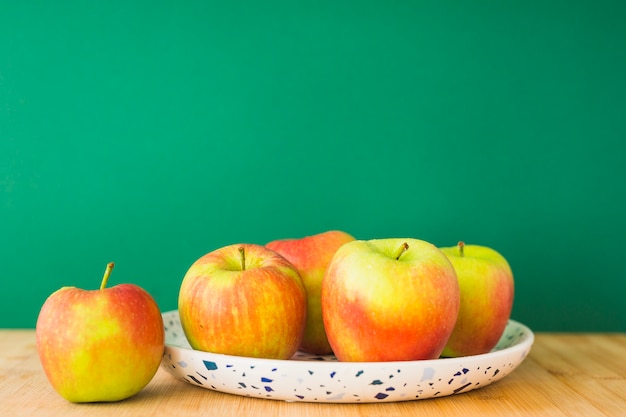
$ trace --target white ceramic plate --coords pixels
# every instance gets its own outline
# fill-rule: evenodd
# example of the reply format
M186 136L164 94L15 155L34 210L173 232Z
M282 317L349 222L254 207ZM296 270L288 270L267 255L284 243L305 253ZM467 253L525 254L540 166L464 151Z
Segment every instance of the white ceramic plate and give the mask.
M311 356L299 352L290 360L277 360L232 356L198 351L191 348L183 332L177 310L163 313L166 345L161 366L174 376L190 384L221 392L251 397L290 401L338 403L359 403L404 401L454 395L486 386L510 374L528 355L534 340L533 332L521 323L511 320L497 346L491 353L466 357L416 361L394 362L338 362L334 356Z

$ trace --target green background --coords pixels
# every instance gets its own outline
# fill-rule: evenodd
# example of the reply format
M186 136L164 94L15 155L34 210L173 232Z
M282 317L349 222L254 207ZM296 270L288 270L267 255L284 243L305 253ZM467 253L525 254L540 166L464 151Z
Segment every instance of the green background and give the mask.
M264 243L278 238L303 236L342 228L358 238L413 237L450 247L459 240L494 247L508 259L517 280L513 317L536 330L583 331L625 331L626 258L626 1L273 1L239 2L183 1L179 2L3 1L0 11L0 327L34 327L39 309L48 295L63 285L97 288L108 261L117 263L109 283L133 282L150 291L163 311L175 309L180 282L189 265L204 253L231 243Z

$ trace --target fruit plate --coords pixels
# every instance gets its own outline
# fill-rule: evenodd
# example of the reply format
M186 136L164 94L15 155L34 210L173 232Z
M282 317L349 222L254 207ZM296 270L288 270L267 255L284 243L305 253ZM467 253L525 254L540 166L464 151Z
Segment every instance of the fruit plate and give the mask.
M392 402L424 399L458 394L486 386L503 378L516 369L529 353L534 340L532 330L520 323L510 319L498 344L490 353L456 358L443 358L431 360L391 362L340 362L333 356L314 356L298 352L291 360L279 360L232 356L192 350L181 327L178 312L174 310L163 314L165 329L165 349L161 366L173 376L186 382L206 389L249 397L299 402L350 403Z

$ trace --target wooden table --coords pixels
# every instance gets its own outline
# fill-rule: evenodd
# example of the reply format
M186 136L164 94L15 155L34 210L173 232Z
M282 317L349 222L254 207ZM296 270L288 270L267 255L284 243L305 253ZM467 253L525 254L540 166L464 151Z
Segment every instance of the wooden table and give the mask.
M501 380L486 387L458 395L440 398L405 402L370 404L291 403L273 400L255 399L220 393L192 386L176 379L161 368L147 387L135 397L117 403L73 404L66 401L53 391L44 374L37 355L34 330L0 330L0 417L25 416L112 416L116 417L137 416L253 416L382 416L386 417L409 416L582 416L626 416L626 334L579 334L539 333L529 356L515 371Z

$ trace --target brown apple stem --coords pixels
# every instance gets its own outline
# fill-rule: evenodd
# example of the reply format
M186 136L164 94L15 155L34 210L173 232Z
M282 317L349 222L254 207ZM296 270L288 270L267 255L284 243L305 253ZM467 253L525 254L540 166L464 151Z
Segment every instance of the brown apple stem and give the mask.
M241 264L242 270L243 272L246 268L245 261L245 250L243 246L242 246L237 249L239 250L241 257Z
M464 247L465 245L463 241L459 241L457 246L458 246L461 258L462 257L464 256Z
M396 254L396 255L395 259L398 260L405 251L408 250L409 246L408 243L404 242L398 250Z
M115 263L112 262L108 263L102 280L100 288L101 290L105 288L112 270L114 268L114 264Z

